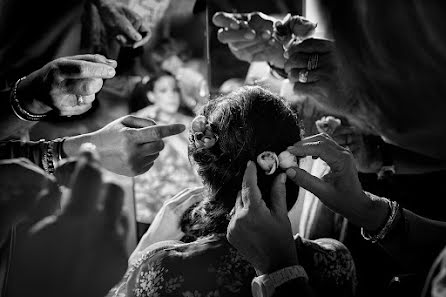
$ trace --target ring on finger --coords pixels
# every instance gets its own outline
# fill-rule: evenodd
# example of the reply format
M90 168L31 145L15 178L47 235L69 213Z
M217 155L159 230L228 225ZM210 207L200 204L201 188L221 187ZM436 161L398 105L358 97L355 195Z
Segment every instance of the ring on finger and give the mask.
M85 99L81 96L77 95L76 98L77 96L77 105L83 105L85 103Z
M318 65L319 55L317 54L312 54L309 58L307 64L307 68L308 70L312 70L316 69Z
M301 83L305 83L308 81L308 77L309 71L307 69L303 69L299 71L298 76L298 81Z

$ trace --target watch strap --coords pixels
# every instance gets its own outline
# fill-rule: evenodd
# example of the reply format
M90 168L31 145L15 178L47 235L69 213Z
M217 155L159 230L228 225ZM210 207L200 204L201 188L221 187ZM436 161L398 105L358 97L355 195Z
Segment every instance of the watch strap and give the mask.
M253 279L252 283L253 293L254 297L254 284L260 284L264 286L266 290L266 296L261 297L271 297L277 287L293 279L299 278L303 278L308 279L308 275L303 267L299 265L295 265L286 267L269 274L265 274L257 277Z

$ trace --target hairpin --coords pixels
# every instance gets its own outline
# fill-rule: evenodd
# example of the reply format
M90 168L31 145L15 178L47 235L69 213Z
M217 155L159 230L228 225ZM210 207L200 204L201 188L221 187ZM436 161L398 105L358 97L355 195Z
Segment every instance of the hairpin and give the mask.
M190 141L194 142L195 146L198 148L210 148L215 145L218 140L218 135L212 132L211 123L208 122L206 116L200 115L193 119L191 126L191 130Z
M258 165L265 171L266 175L273 175L279 166L282 169L286 169L291 167L298 166L298 162L296 156L287 151L281 152L277 157L276 153L269 151L265 151L258 155L257 160Z

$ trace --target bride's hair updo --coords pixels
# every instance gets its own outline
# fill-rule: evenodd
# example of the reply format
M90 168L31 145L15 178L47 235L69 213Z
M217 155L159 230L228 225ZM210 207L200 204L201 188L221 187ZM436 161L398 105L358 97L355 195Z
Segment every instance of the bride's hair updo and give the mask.
M189 156L198 173L209 190L208 197L203 201L186 212L181 223L183 231L188 235L194 238L215 233L225 233L229 220L229 213L234 206L237 194L241 187L244 173L248 160L256 162L257 156L264 151L271 151L278 154L301 139L301 132L298 117L288 106L282 98L260 87L243 87L233 92L209 102L202 108L200 115L207 120L207 133L215 136L215 145L200 145L194 138L194 131L191 130L189 150ZM280 170L271 175L266 175L264 171L257 165L258 185L268 206L272 182ZM298 187L291 182L287 182L287 200L289 209L295 203L298 193Z

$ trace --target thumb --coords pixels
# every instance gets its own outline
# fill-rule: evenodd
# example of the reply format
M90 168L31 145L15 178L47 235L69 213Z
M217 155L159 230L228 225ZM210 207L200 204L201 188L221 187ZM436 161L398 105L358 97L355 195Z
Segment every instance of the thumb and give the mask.
M330 189L331 185L320 179L314 176L302 169L297 167L291 167L286 170L286 175L297 185L309 191L318 197L323 202L328 200L330 195L331 195L332 189Z
M272 186L271 195L271 211L275 214L280 214L287 213L286 188L285 184L286 182L287 177L285 173L280 173L275 179Z
M251 161L248 161L246 169L244 175L242 185L242 202L245 207L248 207L252 203L256 203L261 201L261 193L259 188L257 184L257 171L255 163Z

